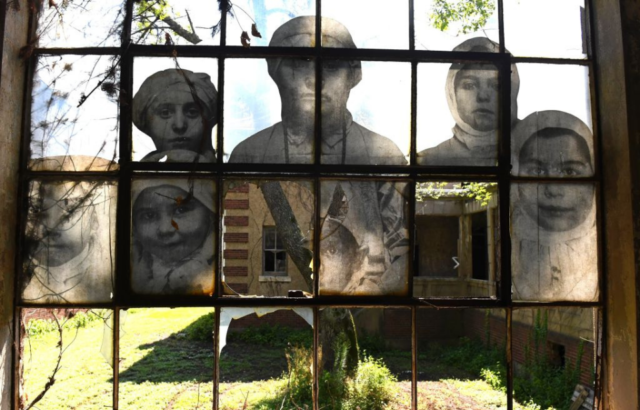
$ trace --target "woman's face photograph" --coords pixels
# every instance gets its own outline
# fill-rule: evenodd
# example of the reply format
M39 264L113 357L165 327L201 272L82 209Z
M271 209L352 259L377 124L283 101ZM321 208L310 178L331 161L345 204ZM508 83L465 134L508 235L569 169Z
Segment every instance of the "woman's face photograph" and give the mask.
M539 226L545 230L559 232L574 229L579 226L587 219L593 205L594 189L590 184L574 184L542 183L540 184L521 184L519 190L527 215L537 221ZM579 136L568 131L563 133L556 132L550 137L541 138L536 135L532 136L522 147L519 158L520 176L565 177L587 176L592 174L591 157L586 142Z
M170 263L179 262L201 248L204 242L213 229L213 213L198 200L192 197L187 200L187 192L180 188L168 184L156 187L151 187L142 191L135 202L133 212L134 240L140 243L144 249L164 261Z
M148 131L158 151L183 150L198 152L202 151L202 139L207 138L209 133L205 133L201 113L191 93L186 86L160 93L150 108L148 114Z
M362 268L364 254L360 249L354 236L347 228L333 220L326 220L323 224L320 254L320 287L329 290L341 290L345 288L350 281L353 275L359 275Z
M40 204L38 209L34 209L36 220L36 234L39 240L33 256L38 261L49 266L56 267L65 264L81 253L88 244L91 234L89 221L92 215L83 204L83 190L80 185L71 182L58 184L43 184L40 188Z
M466 65L457 74L455 80L455 95L457 108L460 119L477 131L487 132L497 129L498 121L498 72L493 65L487 65L474 64Z

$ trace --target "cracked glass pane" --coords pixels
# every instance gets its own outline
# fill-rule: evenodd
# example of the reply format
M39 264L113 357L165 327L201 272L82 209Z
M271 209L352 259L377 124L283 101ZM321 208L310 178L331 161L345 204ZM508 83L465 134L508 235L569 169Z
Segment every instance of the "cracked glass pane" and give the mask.
M314 206L315 200L312 182L305 180L285 181L253 180L226 180L225 185L223 219L223 267L224 295L235 296L242 294L273 297L278 296L287 296L289 291L312 292Z
M220 355L219 410L254 409L275 409L312 408L313 352L313 310L309 308L284 309L276 308L222 308L220 320Z
M169 408L177 410L186 410L212 408L213 398L214 352L213 342L215 318L213 308L143 308L127 310L126 320L121 325L119 379L119 400L120 408L133 409L163 410Z
M33 81L31 108L31 135L29 168L33 170L50 171L112 171L117 169L119 128L118 104L120 81L119 61L117 56L83 56L63 55L61 56L42 56L38 58Z
M479 410L488 409L503 410L507 409L506 377L507 373L507 331L505 311L500 309L436 309L420 308L417 313L416 329L418 340L418 410L445 409L460 409ZM514 409L521 410L530 408L526 399L519 397L514 404Z
M338 410L350 405L359 408L411 409L411 385L412 367L411 338L411 310L404 308L326 308L319 311L319 398L320 408L333 409Z
M321 186L322 207L320 213L322 220L320 267L319 278L320 293L324 295L340 294L345 295L404 295L408 288L408 272L409 254L407 203L406 192L408 185L402 182L372 181L322 181Z
M168 43L167 39L170 39L169 43L177 45L219 45L220 39L219 33L220 13L217 2L202 0L146 0L134 2L132 22L131 39L134 44L157 45L164 45Z
M416 214L415 219L417 264L414 277L414 296L427 298L466 297L496 297L500 274L499 207L498 186L496 182L429 182L418 182L416 189Z
M124 0L102 0L98 1L84 0L78 0L72 1L66 0L58 1L39 2L40 11L38 15L37 39L39 48L51 48L60 47L64 48L79 47L120 47L122 30L126 9Z
M417 50L467 51L482 52L498 52L499 34L498 9L496 0L486 0L470 2L462 1L421 0L414 2L415 46ZM496 46L489 49L459 49L457 46L465 41L477 37L481 37L493 42Z
M132 184L132 251L131 256L132 278L132 289L138 294L170 294L211 295L214 291L214 283L216 256L215 226L217 219L217 212L215 206L215 184L213 180L197 179L165 178L161 179L135 179Z
M19 365L20 388L19 408L50 409L95 409L112 407L113 379L112 356L105 357L101 353L106 345L112 346L113 339L104 336L111 333L103 330L112 327L112 311L104 309L21 309L21 359Z
M218 78L218 59L190 58L171 59L161 58L135 58L134 63L134 74L132 110L133 132L133 160L144 162L190 162L207 163L216 161L217 110L218 102L217 84Z
M103 181L61 181L35 180L30 183L28 212L25 236L26 243L20 292L22 300L31 303L80 303L107 302L111 300L113 289L113 274L115 266L115 233L116 199L117 191L115 183Z
M515 56L530 57L586 58L588 53L589 43L588 17L585 11L585 0L564 0L560 2L553 0L504 0L505 43ZM541 30L541 21L544 21L544 30Z
M542 302L563 301L598 301L598 255L596 217L596 186L591 183L572 183L548 182L550 183L522 183L513 185L511 191L511 230L513 299L519 301L537 301Z
M562 307L558 308L518 309L513 311L512 324L512 360L514 368L514 400L518 403L526 403L527 407L567 409L573 407L581 409L594 408L595 374L600 347L597 343L599 330L597 323L598 310L591 308Z

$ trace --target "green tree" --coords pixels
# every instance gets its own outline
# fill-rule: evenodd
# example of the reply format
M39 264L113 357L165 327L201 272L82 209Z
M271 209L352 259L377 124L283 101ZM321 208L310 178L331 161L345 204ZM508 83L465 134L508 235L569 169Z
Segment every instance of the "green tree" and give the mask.
M429 19L433 26L439 30L446 31L453 25L458 25L457 34L465 34L475 32L483 28L496 9L496 0L434 0L431 14L429 15Z

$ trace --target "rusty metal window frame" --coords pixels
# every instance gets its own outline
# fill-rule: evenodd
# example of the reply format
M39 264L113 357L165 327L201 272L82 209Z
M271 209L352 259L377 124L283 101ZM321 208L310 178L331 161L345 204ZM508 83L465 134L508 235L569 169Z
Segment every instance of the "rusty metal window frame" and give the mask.
M433 51L415 50L414 0L409 0L409 50L321 48L321 0L316 0L316 35L314 48L226 46L227 15L221 14L220 46L156 46L131 44L131 28L134 0L127 0L121 47L58 48L36 49L26 64L25 108L23 121L18 212L20 216L16 278L21 275L28 186L32 179L58 180L107 179L118 183L116 242L116 257L114 297L110 303L56 304L32 304L20 301L18 279L15 286L14 319L15 333L12 408L17 408L18 399L17 374L19 359L21 308L108 308L114 311L113 353L114 357L113 382L113 408L118 409L119 346L120 310L132 307L215 307L215 328L220 326L220 307L308 307L314 310L314 409L318 409L318 311L325 307L409 307L412 313L412 408L417 409L417 337L416 326L418 309L499 308L506 312L505 326L507 330L507 407L513 409L513 376L511 322L513 311L520 308L569 307L597 308L597 344L595 390L599 409L602 405L600 398L602 384L603 312L606 293L603 268L601 166L593 36L592 0L585 0L588 25L586 32L589 50L587 59L539 58L513 57L505 51L504 16L503 0L497 0L500 52L494 53ZM378 178L402 181L409 184L409 214L410 250L415 251L415 192L417 183L425 180L498 182L500 235L500 278L495 299L453 298L413 298L413 268L417 262L415 254L410 258L408 296L319 296L318 279L314 274L313 298L283 297L241 298L225 297L222 293L222 219L217 220L217 268L215 293L211 296L154 296L134 295L129 288L131 236L131 181L135 176L175 177L177 172L195 172L216 182L217 209L222 210L224 181L231 179L303 179L312 182L315 194L315 208L320 209L320 184L322 180L347 178L370 179ZM509 103L511 90L510 66L519 63L540 63L558 65L588 66L595 153L595 171L594 176L561 180L563 184L590 182L596 186L597 202L599 301L593 302L514 303L511 297L511 251L509 217L511 184L521 182L560 182L558 178L524 178L510 175L510 128L511 108ZM121 81L119 148L119 170L107 172L61 172L29 170L31 82L39 55L112 55L120 57ZM223 162L224 144L224 122L225 60L237 58L263 59L270 57L306 58L316 62L314 163L309 165L285 164L232 164ZM406 166L326 165L320 163L321 107L321 66L325 59L407 62L411 64L411 118L410 163ZM131 158L131 106L134 57L170 57L174 51L180 57L216 58L218 66L218 125L216 139L217 162L192 164L133 162ZM493 167L449 166L425 166L417 164L416 151L417 64L430 62L493 63L499 70L500 98L499 166ZM217 330L214 337L214 409L218 409L219 358ZM320 237L320 216L314 212L313 254L319 255ZM29 29L29 41L35 40L36 18L32 14ZM319 259L313 258L314 273L319 271Z

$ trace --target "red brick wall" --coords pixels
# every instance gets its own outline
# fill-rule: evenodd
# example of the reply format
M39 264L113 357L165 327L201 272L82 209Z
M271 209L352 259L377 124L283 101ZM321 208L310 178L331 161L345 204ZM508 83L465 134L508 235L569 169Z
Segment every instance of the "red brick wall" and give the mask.
M225 226L234 226L245 227L249 225L249 220L248 216L225 216L224 218L224 222Z
M249 209L249 200L247 199L225 199L224 202L224 209Z
M224 242L229 243L248 243L248 233L225 233L224 236Z
M248 275L248 267L246 266L226 266L225 265L224 270L225 277L247 277Z
M248 259L248 250L244 249L225 249L224 252L224 258L227 259Z

